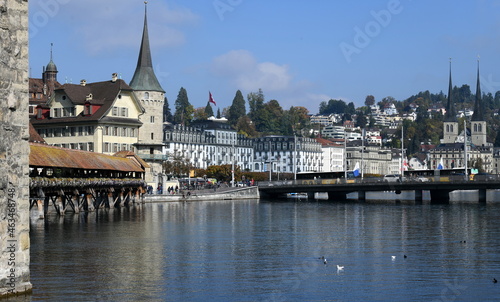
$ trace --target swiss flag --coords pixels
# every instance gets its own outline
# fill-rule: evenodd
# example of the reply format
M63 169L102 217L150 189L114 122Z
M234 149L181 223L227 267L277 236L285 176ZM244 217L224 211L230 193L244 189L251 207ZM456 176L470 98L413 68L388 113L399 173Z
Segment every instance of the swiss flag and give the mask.
M209 92L209 102L214 104L216 107L216 102L214 100L212 95L210 91Z

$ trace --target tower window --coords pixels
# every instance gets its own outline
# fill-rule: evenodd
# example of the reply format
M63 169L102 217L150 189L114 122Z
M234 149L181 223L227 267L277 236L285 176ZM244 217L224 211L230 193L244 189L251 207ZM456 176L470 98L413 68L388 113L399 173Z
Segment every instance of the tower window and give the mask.
M149 97L149 92L144 92L144 99L147 100L148 100L150 96Z

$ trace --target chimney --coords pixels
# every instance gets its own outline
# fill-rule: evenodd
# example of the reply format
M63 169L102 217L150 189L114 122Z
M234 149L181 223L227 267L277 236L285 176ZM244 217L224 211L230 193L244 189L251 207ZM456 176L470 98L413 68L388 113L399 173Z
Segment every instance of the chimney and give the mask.
M86 80L84 79L82 79L80 83L81 86L86 86Z
M113 83L116 82L117 78L118 78L118 74L117 73L113 73L112 76L112 80L111 80Z

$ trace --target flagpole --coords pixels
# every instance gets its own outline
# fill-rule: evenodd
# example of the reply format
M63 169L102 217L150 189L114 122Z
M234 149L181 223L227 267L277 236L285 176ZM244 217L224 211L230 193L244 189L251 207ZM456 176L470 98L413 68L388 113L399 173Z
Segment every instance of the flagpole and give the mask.
M464 173L466 182L468 179L468 171L467 154L467 142L466 125L466 121L464 118L464 164L465 169Z
M404 173L403 174L404 157L404 127L402 124L401 133L401 164L400 168L401 176L402 178Z
M363 179L364 175L364 152L365 146L364 148L365 136L365 128L363 128L362 131L362 141L361 158L361 179Z

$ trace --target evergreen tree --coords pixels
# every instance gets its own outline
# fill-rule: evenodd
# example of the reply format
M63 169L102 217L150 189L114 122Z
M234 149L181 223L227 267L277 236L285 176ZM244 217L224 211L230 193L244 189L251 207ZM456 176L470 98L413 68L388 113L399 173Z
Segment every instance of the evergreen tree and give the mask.
M248 94L247 98L248 100L250 110L249 112L249 116L252 121L256 127L257 131L262 132L263 125L264 121L264 116L263 112L264 108L264 97L263 93L261 89L258 89L260 90L256 93L253 92Z
M221 118L220 108L217 109L217 114L216 118L219 119Z
M234 125L238 122L239 118L245 115L246 115L245 101L243 96L240 90L238 90L228 111L228 116L227 116L229 124Z
M207 117L211 117L214 116L214 113L210 102L208 101L206 106L205 109L205 113Z
M164 100L163 113L163 122L168 122L172 123L173 122L173 118L168 102L167 98L165 96Z
M174 122L178 124L189 125L193 117L194 107L190 104L188 99L187 92L185 88L181 87L179 93L175 102L175 108L176 110L174 116L173 115Z

